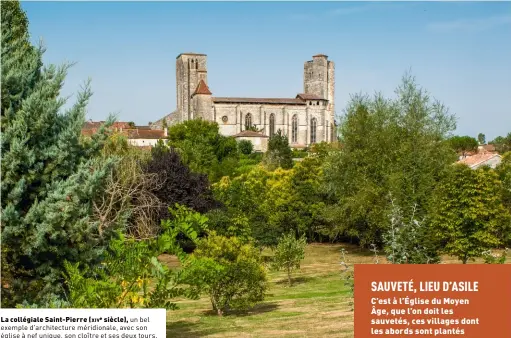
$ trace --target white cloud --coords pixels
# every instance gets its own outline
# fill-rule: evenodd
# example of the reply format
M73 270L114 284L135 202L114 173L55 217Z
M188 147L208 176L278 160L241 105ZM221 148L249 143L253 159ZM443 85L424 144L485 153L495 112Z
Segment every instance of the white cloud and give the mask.
M464 31L469 32L482 31L492 29L501 26L507 25L511 25L511 15L505 15L501 16L493 16L484 18L470 19L462 19L450 21L442 22L434 22L427 25L427 29L434 32L439 32Z

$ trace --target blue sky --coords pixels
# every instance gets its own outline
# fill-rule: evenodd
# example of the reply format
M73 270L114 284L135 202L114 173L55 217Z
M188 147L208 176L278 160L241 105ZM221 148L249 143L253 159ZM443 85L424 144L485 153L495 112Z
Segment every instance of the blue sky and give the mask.
M45 63L77 62L69 72L62 94L66 96L76 93L87 78L91 77L94 94L88 108L88 119L103 120L111 113L117 113L119 120L146 124L159 118L175 109L175 57L183 51L208 54L208 82L214 96L275 97L293 97L303 90L303 63L318 53L326 54L336 65L336 111L341 114L352 93L381 91L387 96L393 96L403 74L410 68L420 85L445 104L458 118L457 133L476 137L479 132L485 133L488 140L511 131L511 2L195 2L21 2L29 18L32 41L42 39L46 48Z

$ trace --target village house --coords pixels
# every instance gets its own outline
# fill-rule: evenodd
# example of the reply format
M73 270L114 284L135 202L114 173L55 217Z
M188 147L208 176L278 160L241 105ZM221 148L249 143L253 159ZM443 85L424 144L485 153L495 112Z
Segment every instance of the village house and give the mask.
M148 126L136 126L128 122L114 122L109 129L114 132L116 132L127 137L128 143L134 146L145 148L149 148L155 146L160 139L162 140L167 137L167 128L163 128L162 130L156 130L152 129ZM97 132L101 125L105 123L105 121L94 122L92 121L87 121L83 126L81 134L84 136L90 136Z
M492 152L486 152L484 151L471 156L468 156L458 161L458 163L466 164L468 166L472 169L476 169L484 166L488 166L494 169L501 163L502 158L499 154Z

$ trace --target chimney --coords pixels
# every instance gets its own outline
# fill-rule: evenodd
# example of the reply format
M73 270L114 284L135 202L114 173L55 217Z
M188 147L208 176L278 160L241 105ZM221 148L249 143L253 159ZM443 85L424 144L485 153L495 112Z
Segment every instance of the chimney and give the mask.
M168 135L168 128L166 127L164 127L164 137L167 137Z

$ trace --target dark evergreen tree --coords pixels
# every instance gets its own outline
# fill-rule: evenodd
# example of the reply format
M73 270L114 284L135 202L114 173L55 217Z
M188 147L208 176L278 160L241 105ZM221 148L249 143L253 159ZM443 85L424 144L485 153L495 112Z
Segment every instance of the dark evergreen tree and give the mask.
M97 263L108 239L109 229L101 229L91 217L91 201L102 191L102 183L113 162L109 160L99 161L96 156L106 135L102 131L86 144L80 142L81 129L85 119L85 108L91 94L88 84L78 96L77 103L65 113L61 109L66 101L58 96L69 65L42 67L42 49L30 46L28 32L28 21L18 2L9 1L1 3L2 35L1 45L2 53L2 99L1 104L2 126L1 149L2 156L1 167L2 176L1 187L1 245L8 253L2 265L2 274L12 277L12 283L2 286L2 306L13 306L24 301L44 305L53 296L61 296L64 291L62 280L63 264L65 260L91 265Z

